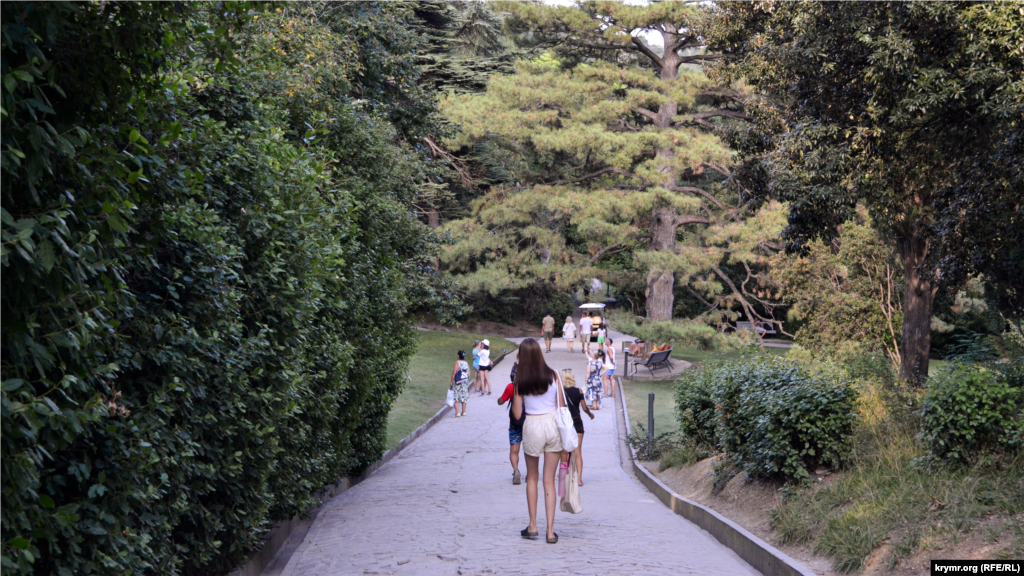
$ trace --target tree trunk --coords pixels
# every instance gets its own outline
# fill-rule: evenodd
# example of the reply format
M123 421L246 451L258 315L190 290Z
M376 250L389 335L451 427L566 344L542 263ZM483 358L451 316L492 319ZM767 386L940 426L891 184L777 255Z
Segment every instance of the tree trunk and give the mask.
M935 296L937 289L929 278L921 276L919 268L925 265L929 249L927 239L911 238L898 243L898 248L904 264L905 293L902 344L903 349L901 369L901 377L917 384L921 384L928 375L931 340L930 324Z
M672 319L673 299L674 272L653 266L648 273L646 297L647 315L648 319L658 321ZM663 207L654 207L651 228L652 237L649 250L656 251L670 250L674 252L676 247L676 231L678 226L676 222L676 210L672 207Z
M427 216L428 226L432 229L437 229L440 224L440 216L439 211L435 208L431 207L425 211Z
M648 273L646 296L647 318L656 321L672 319L674 299L673 291L674 283L674 271L652 267ZM653 209L651 229L652 239L649 249L653 251L676 251L677 211L673 206L657 206ZM663 160L659 169L663 175L661 184L665 186L675 186L677 174L672 162L676 151L671 148L662 148L657 151L658 158ZM660 128L667 128L671 126L678 109L677 103L668 99L659 107L655 124ZM660 77L667 80L676 77L678 65L675 61L675 56L666 54L660 70ZM663 34L666 47L675 41L675 35Z

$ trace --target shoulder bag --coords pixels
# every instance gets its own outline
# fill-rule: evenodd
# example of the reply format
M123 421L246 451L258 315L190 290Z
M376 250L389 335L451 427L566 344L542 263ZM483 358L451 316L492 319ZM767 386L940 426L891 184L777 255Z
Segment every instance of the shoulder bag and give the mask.
M562 442L563 451L574 452L578 446L579 438L573 424L573 420L568 405L562 385L561 378L556 374L556 378L555 385L558 386L564 405L556 409L556 414L555 418Z

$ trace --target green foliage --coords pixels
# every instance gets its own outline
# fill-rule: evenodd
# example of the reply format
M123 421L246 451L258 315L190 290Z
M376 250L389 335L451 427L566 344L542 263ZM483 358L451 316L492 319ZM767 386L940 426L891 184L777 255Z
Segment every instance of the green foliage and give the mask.
M871 352L885 353L897 367L901 360L900 348L903 314L903 282L902 265L894 252L871 227L870 219L860 222L850 221L843 224L839 235L829 246L820 240L810 241L801 254L781 254L773 258L771 273L790 305L788 319L800 322L800 328L796 332L796 342L819 358L831 357L841 361Z
M635 452L638 460L645 461L657 460L662 457L662 454L674 448L676 445L671 433L662 433L651 438L642 424L638 423L634 423L634 431L627 436L627 442Z
M1019 454L1024 448L1024 364L1018 361L1007 365L989 365L953 364L940 376L931 380L922 402L922 438L928 447L930 457L951 462L972 462L991 454Z
M750 337L742 337L735 334L725 334L704 323L690 320L652 321L621 313L612 315L609 321L619 331L658 345L670 342L674 346L691 347L701 351L708 351L724 349L737 349L752 344Z
M676 397L683 433L694 442L711 443L752 477L778 477L797 480L806 479L820 465L839 466L848 455L854 417L854 392L848 385L837 379L813 375L792 361L768 355L759 355L744 361L710 363L695 371L688 371L676 380Z
M71 4L3 3L3 20L3 386L3 571L21 574L195 574L227 571L259 543L270 523L308 509L314 493L341 475L359 472L384 452L388 409L402 387L404 367L415 345L406 310L423 260L434 248L425 228L411 216L410 202L422 161L396 142L399 134L423 129L422 119L382 75L416 69L400 49L401 25L388 6L366 3L337 6L328 16L305 4L272 13L249 12L246 4ZM370 106L353 95L377 98Z
M812 237L830 240L859 203L869 208L872 220L904 261L905 305L901 376L920 383L927 374L930 342L928 333L934 295L948 281L953 287L976 273L991 269L1009 291L1007 299L1019 299L1009 279L1019 277L1019 264L999 259L1018 257L1021 190L1014 141L1024 103L1024 86L1019 79L1024 65L1018 6L1012 2L974 3L852 3L837 9L825 4L803 3L759 4L733 2L720 4L715 25L709 26L709 45L731 55L717 72L721 81L746 79L760 94L745 106L759 126L735 139L746 143L742 184L762 198L789 202L791 213L786 234L800 250Z

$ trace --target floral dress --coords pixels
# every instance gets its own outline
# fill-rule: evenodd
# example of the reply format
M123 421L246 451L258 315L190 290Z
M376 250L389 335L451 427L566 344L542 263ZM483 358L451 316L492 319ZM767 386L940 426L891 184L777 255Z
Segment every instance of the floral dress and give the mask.
M587 363L590 370L586 385L585 399L591 403L600 402L602 391L601 373L602 363L596 360L592 360Z
M458 360L458 369L455 376L455 380L452 388L454 393L454 402L460 402L464 403L468 401L469 394L468 391L468 380L469 366L467 362L463 360Z

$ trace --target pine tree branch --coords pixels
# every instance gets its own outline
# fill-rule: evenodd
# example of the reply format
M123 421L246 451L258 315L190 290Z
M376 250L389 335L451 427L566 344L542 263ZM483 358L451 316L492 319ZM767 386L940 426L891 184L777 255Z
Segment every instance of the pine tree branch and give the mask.
M720 117L739 119L749 122L753 122L753 117L738 111L728 110L713 110L715 111L702 112L689 115L688 118L692 122L708 128L715 128L715 126L706 120L707 118ZM678 125L683 123L676 123L673 125Z
M699 188L684 186L665 186L665 188L671 191L698 195L706 199L716 205L720 209L725 210L726 208L722 202L709 193Z
M563 180L547 183L544 184L547 185L554 186L575 183L602 175L608 173L612 172L625 175L630 175L613 167L608 167L575 179L567 180Z
M631 35L631 41L637 47L634 49L638 50L647 56L656 66L661 67L665 65L663 59L656 54L643 43L640 38Z
M589 261L588 264L593 264L605 255L609 253L609 251L622 245L623 244L632 240L643 239L648 239L652 238L652 234L633 234L621 241L606 247L597 252ZM635 243L610 253L612 254L619 253L634 247L638 243Z
M691 224L710 224L710 218L704 216L690 215L677 215L675 219L675 225L680 226Z
M658 119L658 115L654 112L645 108L637 106L638 107L633 107L633 111L638 113L650 119L656 123Z

